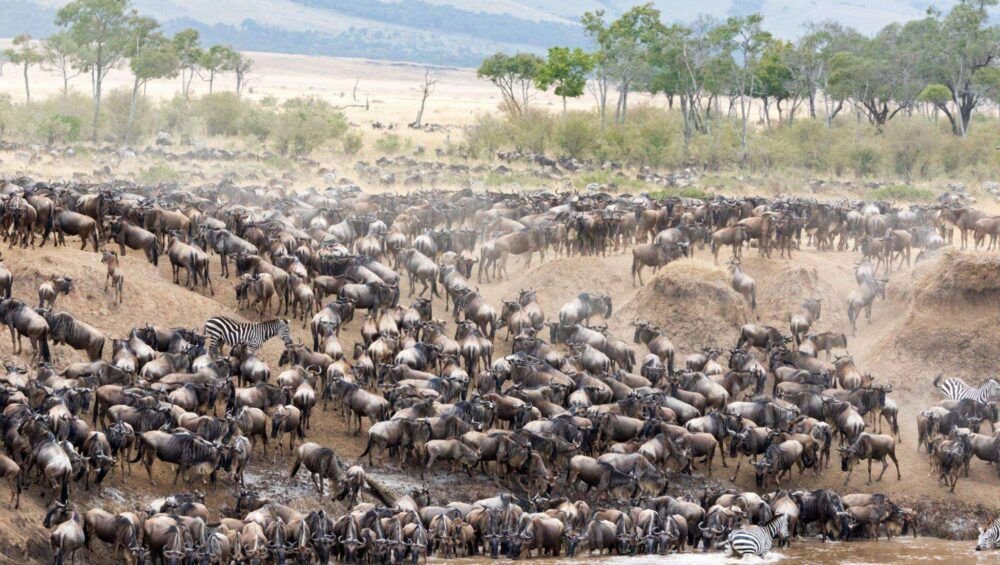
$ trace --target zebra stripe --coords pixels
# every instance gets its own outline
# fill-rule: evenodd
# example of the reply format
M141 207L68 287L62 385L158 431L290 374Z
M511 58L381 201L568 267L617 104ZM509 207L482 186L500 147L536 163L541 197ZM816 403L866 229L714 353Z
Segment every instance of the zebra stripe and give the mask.
M1000 518L996 518L984 531L981 527L976 548L977 551L993 549L1000 547Z
M777 536L788 537L788 515L781 514L761 525L747 527L731 532L728 539L728 543L733 553L740 556L751 555L760 557L765 555L772 549L772 539Z
M266 341L279 334L287 347L292 343L288 321L281 319L259 322L242 322L223 316L208 318L205 323L205 333L208 339L209 351L214 352L221 352L219 348L222 343L231 347L240 344L246 344L249 353L256 352Z
M995 378L990 378L977 388L969 385L959 378L952 377L941 381L940 374L934 381L934 386L940 390L946 399L957 400L971 399L984 404L998 400L1000 400L1000 384Z

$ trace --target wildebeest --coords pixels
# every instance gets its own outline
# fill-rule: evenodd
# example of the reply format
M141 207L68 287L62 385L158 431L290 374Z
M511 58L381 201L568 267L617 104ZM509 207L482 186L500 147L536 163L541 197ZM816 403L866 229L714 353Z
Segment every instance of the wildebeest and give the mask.
M74 283L72 277L60 276L53 276L40 284L38 289L39 303L39 308L53 308L59 294L67 295L74 289Z
M214 485L217 469L228 467L228 458L224 450L192 433L186 432L167 432L156 430L142 432L137 438L137 452L132 462L142 461L151 483L155 484L152 474L152 464L155 458L176 465L174 484L182 474L189 485L192 478L186 473L192 469L202 476L204 483L207 476Z
M98 223L92 218L72 211L66 210L61 207L56 207L47 224L40 247L44 245L51 233L55 230L54 245L60 244L65 245L65 234L76 235L81 238L81 250L85 249L88 241L92 242L94 251L98 252Z
M67 312L53 313L46 310L38 311L44 318L49 327L49 334L54 345L65 344L76 349L86 351L90 361L96 361L102 359L105 336L97 329L77 319Z
M886 281L882 280L876 280L868 275L861 284L859 289L852 292L848 298L848 317L851 324L852 331L852 335L856 335L856 324L858 316L863 308L864 309L867 321L871 324L871 314L872 306L876 298L880 296L885 300Z
M642 269L647 266L652 267L655 275L659 268L680 257L687 254L687 246L669 243L653 243L651 244L640 244L635 246L632 251L633 257L631 271L633 288L635 284L635 280L638 276L640 287L644 284L642 280Z
M101 262L106 265L107 269L105 292L107 292L109 282L113 284L117 301L121 304L123 296L124 275L119 261L118 256L115 252L105 250L102 256Z
M570 325L580 323L585 326L589 325L590 318L596 314L607 320L612 314L612 298L606 294L581 293L572 301L563 306L559 312L559 320L562 325Z
M21 336L26 334L31 342L35 358L40 356L43 361L50 362L51 358L48 343L50 328L44 317L37 313L21 300L12 298L7 298L0 301L0 319L8 328L11 333L12 343L16 354L21 352Z
M865 432L860 434L855 442L848 447L841 450L842 460L842 470L848 473L844 484L847 485L855 464L864 459L868 459L868 480L867 484L871 484L871 467L873 461L878 460L884 465L876 481L880 481L889 465L885 458L891 459L897 470L897 479L901 481L901 475L895 453L895 440L890 436L878 435Z
M322 498L324 490L324 481L329 478L336 484L344 480L346 471L340 459L333 450L312 442L308 442L301 445L296 452L295 459L290 474L293 479L302 465L309 471L311 480Z
M803 302L800 310L796 313L791 315L790 320L790 329L796 349L800 344L814 322L820 319L821 313L821 299L811 298Z

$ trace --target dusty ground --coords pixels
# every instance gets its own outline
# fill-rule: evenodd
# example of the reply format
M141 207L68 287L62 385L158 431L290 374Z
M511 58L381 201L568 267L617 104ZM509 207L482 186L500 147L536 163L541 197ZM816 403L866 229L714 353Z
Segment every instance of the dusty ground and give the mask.
M882 483L868 486L863 473L855 473L849 490L889 492L906 501L974 505L993 498L1000 483L995 471L978 460L973 462L971 478L960 480L955 495L947 494L928 473L926 455L916 451L915 413L939 399L929 382L938 372L978 381L989 375L997 354L1000 274L1000 262L990 257L949 253L931 262L893 273L887 300L875 304L872 324L861 323L848 348L862 371L869 371L881 382L893 383L900 408L903 440L898 450L904 481L896 481L891 469ZM675 341L680 358L704 345L734 345L739 326L753 317L741 297L728 289L726 271L711 264L711 256L701 251L695 259L674 263L640 290L632 287L628 274L631 256L556 258L522 272L521 260L511 262L511 279L478 285L493 305L525 288L535 288L547 315L553 317L560 306L581 291L609 291L616 307L608 325L614 333L630 341L632 321L638 317L659 323ZM213 262L215 297L174 285L166 260L157 270L133 253L125 258L125 304L117 306L103 290L104 274L96 254L74 248L3 249L4 263L15 275L14 295L33 303L38 283L51 273L75 277L78 288L69 296L60 296L57 305L114 337L144 323L198 327L211 315L235 313L232 283L218 277L218 262ZM761 322L786 328L788 312L809 296L823 299L823 314L814 329L847 332L846 297L856 287L853 276L854 254L801 252L793 260L763 259L751 250L744 261L744 270L757 280ZM287 453L276 457L272 445L267 457L257 452L248 477L252 486L280 500L305 508L319 504L305 474L289 481ZM126 484L117 474L107 483L101 496L75 488L72 499L83 508L98 504L118 510L182 488L170 486L166 467L159 463L154 470L157 486L150 486L140 465ZM484 479L438 473L421 482L415 470L373 469L369 471L399 493L416 484L427 483L438 496L472 499L495 494L497 487ZM4 549L27 547L35 557L46 553L38 544L42 508L51 494L48 489L31 485L22 500L23 512L14 514L0 501L0 525L8 534ZM332 410L316 414L308 440L331 446L348 461L353 461L364 447L363 436L346 436L342 416ZM843 474L833 468L819 478L809 474L797 480L798 486L843 488ZM227 478L208 497L214 509L230 503L233 489ZM52 349L59 365L81 358L77 353L62 346ZM279 344L275 339L262 352L276 374ZM352 347L360 322L354 322L342 333L345 351ZM741 488L753 488L751 475L745 470L737 482ZM0 355L10 356L11 342L0 337ZM436 317L444 317L442 300L434 300ZM507 353L509 346L498 337L497 354ZM295 323L295 336L305 339L308 333ZM946 289L953 299L941 302L939 288ZM717 458L714 473L727 477ZM325 500L324 505L336 509L337 505Z

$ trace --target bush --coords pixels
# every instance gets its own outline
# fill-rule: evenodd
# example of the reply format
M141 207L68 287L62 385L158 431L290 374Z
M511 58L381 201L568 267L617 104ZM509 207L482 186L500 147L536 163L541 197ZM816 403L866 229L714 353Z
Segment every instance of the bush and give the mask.
M866 177L875 173L881 156L877 149L873 147L865 145L861 145L854 148L850 153L850 161L854 174L859 177Z
M119 142L126 137L132 100L130 89L123 88L114 90L102 96L101 122L99 126L99 137L108 141ZM131 139L135 140L148 137L152 134L154 110L150 98L139 96L136 100L135 113L132 126Z
M341 136L348 128L346 120L340 112L334 110L330 104L317 98L296 98L285 102L277 116L276 124L272 131L272 137L275 149L282 154L305 155L328 142Z
M81 123L80 119L73 116L68 116L60 114L55 114L47 117L38 123L37 130L38 135L48 144L74 142L79 139L81 130Z
M163 183L177 182L180 178L179 173L166 163L159 162L154 164L147 168L142 169L139 173L138 179L142 184L155 185Z
M394 154L398 153L403 149L405 144L401 137L395 134L386 134L375 141L375 146L380 152L388 154Z
M916 188L908 185L897 185L895 186L884 187L870 190L867 194L867 199L874 201L894 201L923 202L935 200L935 195L933 191L925 189Z
M221 92L204 95L194 103L195 111L204 124L207 136L232 135L238 134L243 112L243 105L240 98L233 92Z
M514 148L521 152L544 153L552 136L553 122L553 115L539 110L533 110L523 114L509 119L510 135Z
M553 138L562 155L571 158L583 158L590 154L597 141L599 133L598 126L588 113L571 112L566 114L564 118L559 120L555 126Z
M465 144L472 158L487 158L492 159L496 152L502 147L508 138L508 124L501 119L492 115L478 116L474 125L464 130Z
M156 113L156 131L165 131L183 138L190 138L200 125L192 100L177 95L172 98L161 102Z
M276 117L275 113L272 109L264 107L251 107L244 109L240 122L239 130L242 134L250 136L260 142L264 142L270 137L276 122Z
M345 155L352 156L356 155L363 149L364 143L362 134L358 132L349 132L345 133L342 140L342 148Z

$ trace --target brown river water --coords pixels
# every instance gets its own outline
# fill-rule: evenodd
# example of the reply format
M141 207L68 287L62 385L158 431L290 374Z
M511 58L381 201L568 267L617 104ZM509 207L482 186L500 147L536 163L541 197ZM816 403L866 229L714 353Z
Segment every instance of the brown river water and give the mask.
M952 565L991 563L1000 563L1000 551L975 552L975 541L956 542L924 537L915 539L908 537L876 542L840 542L822 543L818 541L801 541L771 553L763 559L747 558L742 559L728 558L722 552L673 554L665 556L578 556L573 558L545 559L535 558L525 562L535 565L566 565L572 563L605 563L619 565L710 565L740 563L761 563L827 565L837 564L850 565L924 563L940 563ZM489 561L481 559L451 560L447 563L483 564ZM444 564L443 560L430 559L435 562Z

